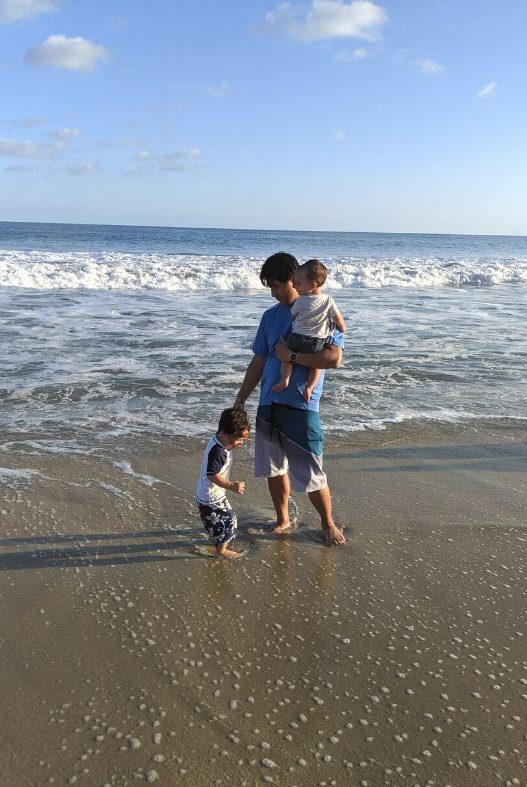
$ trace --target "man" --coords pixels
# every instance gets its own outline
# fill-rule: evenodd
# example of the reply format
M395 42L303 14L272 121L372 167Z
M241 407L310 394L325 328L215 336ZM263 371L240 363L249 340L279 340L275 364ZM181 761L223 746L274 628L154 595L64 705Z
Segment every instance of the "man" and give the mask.
M261 381L260 400L256 419L255 476L267 478L270 494L278 517L273 533L285 533L291 527L288 510L290 486L296 491L307 493L319 516L327 545L344 543L345 537L333 520L331 498L326 476L322 468L323 441L324 436L320 423L318 407L323 385L323 372L307 403L303 398L309 368L327 369L339 367L341 363L343 340L342 334L337 330L322 351L314 353L292 353L281 340L291 329L291 307L298 295L293 286L293 277L299 266L294 255L281 252L270 256L261 267L260 278L263 284L269 287L278 304L266 311L262 317L252 348L254 355L247 369L234 406L243 409L247 398ZM272 387L280 378L280 361L289 361L295 363L289 386L281 392L273 392Z

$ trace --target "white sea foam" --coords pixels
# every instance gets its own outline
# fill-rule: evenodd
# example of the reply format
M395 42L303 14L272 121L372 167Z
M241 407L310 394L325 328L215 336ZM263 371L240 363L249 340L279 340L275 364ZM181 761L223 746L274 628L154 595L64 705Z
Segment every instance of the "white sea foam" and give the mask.
M195 255L148 253L136 254L104 251L96 252L59 252L0 250L0 286L47 290L60 289L121 290L216 291L261 288L259 273L263 259L243 256ZM527 258L500 258L394 257L389 259L341 257L326 260L330 272L328 282L328 288L381 288L385 287L424 288L451 286L487 286L503 284L527 284Z
M251 357L251 344L263 311L274 304L269 292L260 286L258 276L260 261L255 258L148 255L150 283L147 288L137 273L147 255L8 253L3 254L4 273L7 255L14 270L32 272L34 287L0 288L0 420L10 442L19 434L24 453L105 452L105 439L144 434L208 435L222 409L233 401ZM327 374L322 407L326 430L342 432L384 428L387 423L423 419L454 422L483 418L525 419L527 395L525 311L526 263L519 258L495 260L445 259L423 255L421 259L330 259L330 285L348 326L343 368ZM122 463L117 468L147 485L159 482ZM122 271L125 260L131 277L124 289L117 289L116 267ZM257 395L247 403L254 420ZM80 285L82 289L61 291L58 287ZM228 289L235 280L241 289ZM71 276L67 286L63 275Z
M165 482L158 479L152 476L138 473L133 470L130 463L125 461L118 461L113 463L114 467L120 470L124 473L132 476L138 479L142 483L147 486L152 486L155 484L164 484L171 485Z
M0 483L5 483L31 481L32 479L42 475L38 471L27 468L10 468L0 467Z
M262 260L245 258L213 256L150 254L131 254L111 252L80 252L72 253L31 251L0 251L0 286L10 286L40 289L80 289L111 290L115 289L134 290L151 289L181 291L249 289L262 287L258 276Z

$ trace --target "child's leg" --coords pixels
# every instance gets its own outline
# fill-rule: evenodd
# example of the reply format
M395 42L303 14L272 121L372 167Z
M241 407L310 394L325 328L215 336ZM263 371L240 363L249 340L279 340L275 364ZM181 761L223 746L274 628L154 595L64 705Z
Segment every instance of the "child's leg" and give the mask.
M279 392L285 390L288 386L293 367L293 364L289 362L281 362L281 378L280 382L273 386L272 389L275 392Z
M211 535L211 539L215 545L215 556L223 558L235 558L239 557L239 553L229 548L230 543L235 539L237 527L237 516L231 507L229 502L225 500L220 508L216 509L214 520L213 531Z
M226 542L222 542L216 546L215 555L217 557L233 559L239 557L240 553L235 551L228 548L228 544Z
M312 394L313 390L317 383L320 377L321 370L319 369L311 368L309 371L308 378L305 386L304 393L304 399L307 404Z

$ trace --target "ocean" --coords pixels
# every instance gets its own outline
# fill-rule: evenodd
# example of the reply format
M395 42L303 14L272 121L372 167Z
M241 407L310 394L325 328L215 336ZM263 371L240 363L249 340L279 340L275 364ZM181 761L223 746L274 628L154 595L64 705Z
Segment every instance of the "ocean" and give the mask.
M0 423L3 433L48 450L90 451L98 440L141 435L192 436L210 433L222 408L231 405L251 356L250 346L263 310L275 304L257 276L263 260L276 250L290 251L301 261L316 256L330 268L327 289L336 299L348 323L344 367L327 373L321 409L326 433L345 434L412 420L443 422L527 419L527 237L266 231L15 223L0 222ZM258 399L254 393L249 407L253 413Z

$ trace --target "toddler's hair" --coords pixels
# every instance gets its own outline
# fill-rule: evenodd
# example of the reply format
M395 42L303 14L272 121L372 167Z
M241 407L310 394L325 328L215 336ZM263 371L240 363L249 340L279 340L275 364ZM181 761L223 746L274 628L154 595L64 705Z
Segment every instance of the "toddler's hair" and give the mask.
M326 266L317 259L311 259L300 266L300 271L303 271L306 275L309 281L313 282L320 287L326 282L328 272Z
M222 431L229 436L242 437L246 432L250 431L250 422L247 414L245 411L235 408L228 408L221 413L218 427L218 431Z

